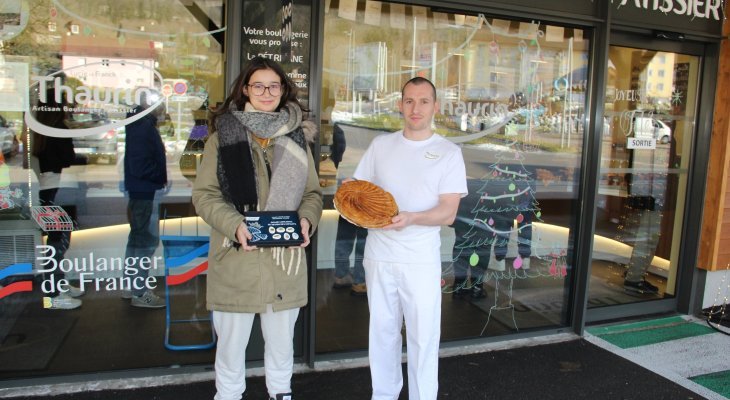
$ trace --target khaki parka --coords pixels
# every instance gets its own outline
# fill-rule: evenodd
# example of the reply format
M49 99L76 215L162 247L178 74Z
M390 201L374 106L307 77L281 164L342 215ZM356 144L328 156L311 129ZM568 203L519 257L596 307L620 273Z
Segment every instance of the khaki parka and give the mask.
M223 198L216 173L218 160L218 136L215 132L207 140L192 192L192 200L198 215L211 226L208 273L207 271L207 309L212 310L230 312L255 313L265 312L268 304L276 311L302 307L307 304L307 266L304 248L301 249L301 260L297 274L293 266L289 275L281 265L277 266L270 247L251 251L224 246L224 237L236 242L235 231L244 218L232 205ZM308 163L308 174L303 196L298 211L299 218L306 218L311 223L310 238L315 231L322 213L322 194L312 154L307 145ZM259 203L263 204L268 197L269 179L264 159L265 152L255 140L250 143L257 174ZM285 250L285 262L288 267L292 253L295 266L299 249ZM273 151L267 151L269 162L273 162Z

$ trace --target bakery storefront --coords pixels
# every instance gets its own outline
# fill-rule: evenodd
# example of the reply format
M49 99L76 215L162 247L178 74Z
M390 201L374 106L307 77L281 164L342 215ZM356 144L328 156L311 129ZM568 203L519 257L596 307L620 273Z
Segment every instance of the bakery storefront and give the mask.
M331 201L339 184L352 173L374 136L401 129L398 100L403 82L418 75L435 83L440 106L433 123L435 131L463 147L470 194L462 199L456 223L442 229L442 346L466 345L559 333L582 333L585 323L665 312L693 313L698 294L690 289L702 278L694 268L704 187L718 49L726 9L719 1L557 1L535 7L530 1L424 1L413 4L364 0L288 0L112 2L108 1L15 0L0 5L0 141L0 378L9 389L41 383L81 381L94 377L143 376L211 370L216 341L204 303L209 227L196 217L190 196L208 129L209 108L221 103L244 62L259 54L281 62L320 126L319 144L315 148L326 209L309 252L310 301L295 327L296 362L313 366L319 361L365 356L367 347L368 308L361 259L367 232L340 218ZM128 195L124 190L125 158L130 158L127 125L154 112L163 147L168 185L154 193L153 215L161 241L144 257L130 257ZM160 298L158 308L137 307L129 298L129 289L148 290ZM256 323L246 355L255 367L263 358L263 341ZM153 99L142 113L133 111L142 99Z

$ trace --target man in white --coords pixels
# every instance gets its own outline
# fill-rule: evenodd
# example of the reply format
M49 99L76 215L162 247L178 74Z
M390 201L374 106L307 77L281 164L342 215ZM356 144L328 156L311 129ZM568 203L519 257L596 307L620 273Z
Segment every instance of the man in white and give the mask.
M435 86L428 79L417 77L408 81L403 87L400 109L405 121L404 130L393 133L380 135L374 139L361 160L354 174L354 178L375 183L393 195L399 207L399 214L392 219L392 223L382 228L369 230L364 257L370 316L369 339L369 353L374 400L397 399L402 388L401 356L402 346L401 330L404 317L406 326L409 400L435 400L438 392L438 354L440 338L441 291L440 226L453 223L460 200L467 192L464 161L460 148L432 131L431 126L433 117L438 108Z

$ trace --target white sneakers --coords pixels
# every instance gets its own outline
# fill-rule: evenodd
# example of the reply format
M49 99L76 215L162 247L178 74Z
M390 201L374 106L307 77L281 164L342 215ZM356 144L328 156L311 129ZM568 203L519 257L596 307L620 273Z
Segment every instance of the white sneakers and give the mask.
M72 297L67 293L61 293L57 296L52 298L44 298L44 304L45 308L55 310L67 310L79 308L82 304L81 300Z
M44 308L55 310L67 310L79 308L82 305L82 301L76 298L85 294L85 292L74 286L69 286L69 290L59 294L55 297L48 297L44 298Z
M81 296L85 294L85 292L80 289L80 288L72 286L69 286L69 290L65 293L69 296L73 298L76 298Z
M44 297L44 307L48 309L57 310L69 310L78 308L82 305L82 301L76 298L85 294L79 288L70 286L68 291L60 294L55 297ZM133 296L131 291L122 291L122 298L131 299L130 304L135 307L148 308L165 308L166 304L164 299L156 295L150 290L146 291L140 296Z

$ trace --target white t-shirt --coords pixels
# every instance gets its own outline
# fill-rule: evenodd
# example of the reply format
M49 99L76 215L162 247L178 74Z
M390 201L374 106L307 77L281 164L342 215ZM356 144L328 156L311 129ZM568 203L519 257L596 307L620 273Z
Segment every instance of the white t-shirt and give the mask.
M461 148L436 134L424 141L415 141L404 138L402 130L394 133L379 135L373 140L360 161L354 175L355 179L369 181L380 186L393 195L400 211L418 212L428 210L437 206L440 194L459 193L463 198L467 193L465 169ZM375 261L401 263L440 262L440 226L427 226L413 225L400 230L369 229L364 257Z

